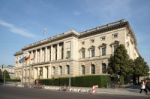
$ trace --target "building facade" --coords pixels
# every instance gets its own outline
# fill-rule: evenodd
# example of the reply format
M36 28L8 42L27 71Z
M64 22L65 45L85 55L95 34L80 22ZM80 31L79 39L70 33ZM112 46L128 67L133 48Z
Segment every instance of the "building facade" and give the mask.
M15 67L11 65L6 66L2 65L4 66L0 66L0 69L3 73L5 70L9 73L10 79L15 79L15 70L14 69Z
M15 53L15 63L16 61L15 69L16 77L20 78L23 82L32 82L36 79L45 79L49 78L49 79L53 78L66 77L80 76L87 75L103 75L107 74L106 70L108 65L108 60L112 54L113 54L115 49L119 44L123 44L127 50L128 55L132 59L134 59L139 56L139 54L137 48L137 44L135 36L132 30L128 21L124 20L120 20L115 22L100 26L82 32L78 32L74 30L69 31L40 41L34 43L24 47L20 51Z

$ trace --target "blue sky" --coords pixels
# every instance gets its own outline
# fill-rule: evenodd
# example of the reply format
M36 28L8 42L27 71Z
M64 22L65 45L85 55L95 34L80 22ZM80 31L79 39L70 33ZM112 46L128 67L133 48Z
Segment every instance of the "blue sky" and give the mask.
M134 30L137 39L139 51L146 61L150 66L150 21L149 23L150 13L149 11L150 7L150 0L0 0L0 35L1 33L0 40L0 65L4 64L9 65L14 65L14 53L19 50L26 45L45 38L51 36L67 31L71 29L75 29L77 31L81 31L104 24L121 19L125 19L129 21L133 30ZM45 29L49 32L45 35L43 34Z

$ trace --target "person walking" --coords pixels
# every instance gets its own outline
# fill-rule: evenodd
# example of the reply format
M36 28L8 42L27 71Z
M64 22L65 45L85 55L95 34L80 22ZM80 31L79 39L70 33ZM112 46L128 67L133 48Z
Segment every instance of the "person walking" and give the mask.
M143 79L141 82L141 86L140 93L142 93L143 89L147 95L146 83Z

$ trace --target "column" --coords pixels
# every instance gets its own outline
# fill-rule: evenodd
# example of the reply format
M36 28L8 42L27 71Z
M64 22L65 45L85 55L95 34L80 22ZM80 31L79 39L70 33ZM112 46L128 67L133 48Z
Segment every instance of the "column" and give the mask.
M35 50L35 56L34 63L37 63L37 50Z
M31 51L30 63L31 64L33 64L33 51Z
M40 64L42 61L42 47L40 50L40 54L39 57L40 55L39 60Z
M52 45L51 48L51 60L54 60L54 49Z
M50 46L48 46L47 49L47 62L50 61Z
M47 58L48 56L47 52L47 50L48 52L47 47L45 47L45 62L47 62Z
M48 66L48 78L52 78L51 75L52 75L51 71L52 73L51 66Z
M37 79L38 77L37 68L34 68L34 79Z
M56 47L57 51L57 60L61 59L60 58L60 45L58 43Z
M43 78L45 78L46 80L47 76L47 72L48 74L47 67L46 65L44 68L43 66Z

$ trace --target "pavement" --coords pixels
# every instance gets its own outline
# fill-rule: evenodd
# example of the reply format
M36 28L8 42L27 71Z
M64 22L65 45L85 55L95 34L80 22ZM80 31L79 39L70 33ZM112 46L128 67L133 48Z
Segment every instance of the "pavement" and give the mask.
M27 88L32 88L43 89L47 90L62 91L70 92L73 93L71 92L76 93L84 93L97 94L108 94L119 95L123 95L138 96L146 96L150 97L150 92L148 92L147 96L144 92L140 94L140 92L139 94L140 89L126 88L96 88L94 93L93 92L92 88L88 87L70 87L60 86L62 87L58 86L30 86ZM17 84L19 85L13 84L12 85L8 84L9 85L6 84L5 86L9 86L22 87L26 87L22 85Z
M79 92L78 93L76 92L70 91L72 92L67 91L49 90L42 89L30 88L22 88L14 86L6 86L0 85L0 99L150 99L149 96L145 95L146 96L139 96L123 95L107 94L99 94L95 93L95 94Z

